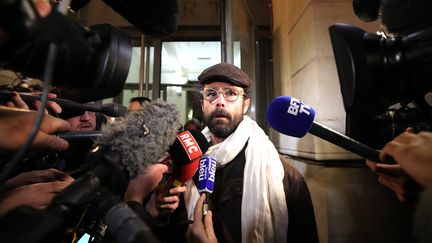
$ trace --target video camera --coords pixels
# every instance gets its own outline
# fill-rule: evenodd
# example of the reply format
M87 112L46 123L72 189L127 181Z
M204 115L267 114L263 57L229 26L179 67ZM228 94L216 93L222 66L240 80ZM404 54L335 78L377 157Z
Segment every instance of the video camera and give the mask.
M330 26L329 30L339 78L344 105L347 114L346 121L346 135L380 150L386 143L409 127L413 127L415 131L432 130L432 111L431 106L432 102L428 96L432 90L432 22L429 28L417 30L405 35L398 35L390 38L380 35L366 32L359 28L345 24L337 24ZM366 21L376 19L381 1L353 1L357 16Z
M67 19L64 15L53 9L47 17L40 17L31 0L14 0L10 1L0 0L0 68L12 70L34 78L42 78L47 57L49 43L54 41L58 46L58 52L55 63L53 63L53 85L60 88L60 97L81 102L87 102L115 96L121 91L126 80L131 60L131 41L129 35L107 24L96 25L88 28L83 27L76 23Z

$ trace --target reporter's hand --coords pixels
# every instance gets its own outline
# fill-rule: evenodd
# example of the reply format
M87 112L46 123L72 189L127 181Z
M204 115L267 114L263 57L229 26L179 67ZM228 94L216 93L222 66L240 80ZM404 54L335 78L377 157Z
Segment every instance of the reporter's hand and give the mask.
M421 132L417 134L411 132L411 130L407 130L385 145L380 154L381 158L388 156L392 156L405 172L422 185L426 187L432 186L432 132Z
M196 204L194 211L194 222L189 228L186 234L189 243L217 243L217 239L214 232L213 225L212 217L212 213L209 209L204 218L204 223L202 220L202 208L205 198L205 194L202 194Z
M164 190L155 190L146 206L146 208L148 212L152 217L153 218L157 218L162 210L165 209L171 212L178 208L180 200L180 195L186 191L186 187L184 186L178 186L169 189L168 193Z
M31 184L14 188L4 193L0 202L0 215L1 215L18 206L30 206L39 209L43 209L50 205L55 195L71 184L74 180L70 177L66 177L61 181L48 182Z
M63 172L53 168L49 168L51 169L42 170L38 170L27 172L22 173L10 179L5 182L5 186L9 189L31 184L47 182L64 181L74 181L74 179L67 174Z
M17 150L24 142L31 130L37 113L33 111L17 109L0 106L0 149L7 150ZM63 150L67 149L69 145L66 140L59 138L52 134L59 132L70 131L70 125L67 121L53 117L45 114L38 132L33 142L31 147L41 149Z
M370 160L366 160L366 164L374 173L378 175L378 180L380 184L389 189L395 192L398 198L402 202L415 202L419 199L420 191L422 190L421 186L417 183L407 174L403 171L400 165L396 164L392 165L388 164L383 164L375 162Z
M34 0L35 7L38 12L41 16L41 17L45 17L46 16L50 13L52 8L49 1L43 0Z
M124 201L134 201L138 202L142 204L146 196L152 192L156 188L163 177L163 175L169 171L169 167L165 164L159 163L150 166L145 174L136 177L130 181L126 192L124 197Z
M61 113L62 111L62 110L61 106L56 103L56 102L47 100L47 108L51 109L49 110L57 114ZM38 110L40 109L41 105L42 104L40 100L36 100L34 103L34 107ZM57 95L52 93L48 93L48 97L51 98L57 98ZM41 93L34 93L31 95L40 96L41 96ZM48 114L49 114L48 110L45 110L45 113Z
M29 110L29 108L26 103L22 100L21 96L16 92L11 92L10 95L10 101L6 102L5 106L6 105L8 107L22 109Z
M35 100L30 108L24 101L19 93L15 92L11 92L10 99L5 105L8 107L15 108L31 110L39 110L42 104L40 100ZM49 114L48 109L53 112L57 114L61 113L62 109L56 102L48 100L47 105L45 110L45 114ZM29 95L36 96L41 96L41 92L34 92L36 93L28 94L22 94L29 96ZM57 96L58 95L52 93L48 93L48 97L51 98L56 98Z

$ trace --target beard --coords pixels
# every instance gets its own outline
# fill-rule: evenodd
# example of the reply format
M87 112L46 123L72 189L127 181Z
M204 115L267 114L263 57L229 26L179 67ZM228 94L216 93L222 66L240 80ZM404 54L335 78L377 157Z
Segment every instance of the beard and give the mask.
M224 139L231 135L236 129L241 121L243 120L243 116L242 114L238 115L234 115L230 114L224 110L220 109L217 109L207 116L204 117L204 120L207 125L208 126L211 133L218 138L220 138ZM223 119L216 119L219 117L223 117L227 119L229 121L227 121Z

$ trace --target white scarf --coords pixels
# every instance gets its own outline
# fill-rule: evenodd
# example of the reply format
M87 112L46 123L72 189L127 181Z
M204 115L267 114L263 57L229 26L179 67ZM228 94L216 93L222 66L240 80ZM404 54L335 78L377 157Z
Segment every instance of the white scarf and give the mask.
M209 148L206 155L211 155L215 157L220 168L233 160L242 149L248 140L249 140L245 153L246 161L244 171L242 204L241 209L241 224L242 242L286 242L287 237L288 219L288 215L283 184L284 170L277 151L264 132L258 125L258 124L246 115L243 120L239 125L234 133L232 134L221 143L215 145ZM189 219L192 219L193 210L199 197L199 194L195 185L192 180L187 183L188 189L185 198ZM210 140L211 133L207 127L201 132Z

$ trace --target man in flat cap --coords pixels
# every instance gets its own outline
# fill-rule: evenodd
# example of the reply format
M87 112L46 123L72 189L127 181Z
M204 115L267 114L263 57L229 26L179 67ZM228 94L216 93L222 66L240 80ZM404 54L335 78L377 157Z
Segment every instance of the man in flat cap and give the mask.
M306 184L299 172L280 156L272 143L258 124L246 115L250 104L249 89L252 83L248 75L234 65L226 63L220 63L205 69L198 78L203 87L202 94L202 107L206 128L202 131L212 145L206 154L215 157L217 161L217 166L214 190L208 199L213 221L214 231L219 242L314 242L318 242L314 213L309 192ZM188 189L185 198L189 219L193 215L195 205L199 197L198 191L192 181L188 185ZM192 235L199 240L210 233L200 234L198 230L192 230ZM198 228L195 224L191 227Z

